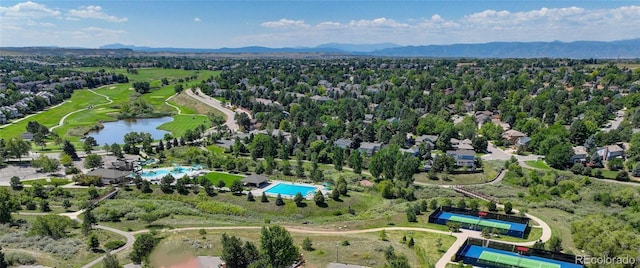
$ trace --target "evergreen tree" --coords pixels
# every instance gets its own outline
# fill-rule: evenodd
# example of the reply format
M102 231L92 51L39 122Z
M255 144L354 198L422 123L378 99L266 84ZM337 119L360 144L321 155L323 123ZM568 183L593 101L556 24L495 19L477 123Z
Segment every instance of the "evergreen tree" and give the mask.
M275 205L278 206L282 206L286 203L283 200L282 196L279 194L278 194L275 201Z
M69 155L72 159L78 159L78 156L74 145L68 140L64 140L63 146L63 150L65 154Z

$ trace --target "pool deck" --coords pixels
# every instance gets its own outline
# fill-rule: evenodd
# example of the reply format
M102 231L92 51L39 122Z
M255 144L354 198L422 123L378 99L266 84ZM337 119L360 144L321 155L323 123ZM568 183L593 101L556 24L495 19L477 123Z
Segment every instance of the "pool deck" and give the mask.
M160 179L168 174L170 174L176 178L176 179L181 178L185 175L192 177L199 175L203 170L204 169L195 169L192 167L184 166L180 166L180 168L184 168L188 170L187 172L183 172L177 173L181 175L173 174L171 174L170 171L176 168L174 167L157 168L151 169L142 169L142 172L163 171L168 171L169 173L161 173L155 176L143 176L141 177L145 180L152 181L159 181Z
M305 196L305 200L312 200L315 194L315 192L320 191L325 195L326 199L330 193L325 186L321 185L317 185L304 183L288 182L287 181L271 180L268 185L264 187L251 190L251 192L257 199L265 192L268 197L269 196L275 197L278 194L273 194L266 192L270 189L282 183L285 184L313 187L316 189ZM283 193L282 198L292 198L295 196L284 195Z

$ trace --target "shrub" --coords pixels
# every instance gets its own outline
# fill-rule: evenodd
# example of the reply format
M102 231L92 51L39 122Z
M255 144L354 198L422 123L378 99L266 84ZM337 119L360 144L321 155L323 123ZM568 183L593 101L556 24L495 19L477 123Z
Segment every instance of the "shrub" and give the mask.
M214 214L233 215L240 216L246 214L246 209L242 207L235 205L227 203L210 200L211 201L204 201L197 204L196 208L202 211Z
M35 264L36 263L36 259L32 256L28 254L19 252L10 252L5 255L5 259L6 263L10 266L29 265Z
M125 245L126 243L125 241L119 240L108 241L104 246L105 248L111 251L119 248Z

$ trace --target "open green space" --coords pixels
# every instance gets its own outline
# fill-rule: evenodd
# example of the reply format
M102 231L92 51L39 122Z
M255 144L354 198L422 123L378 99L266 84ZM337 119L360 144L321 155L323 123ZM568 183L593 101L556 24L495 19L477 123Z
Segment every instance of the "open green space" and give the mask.
M532 160L528 161L525 161L525 164L533 168L548 170L552 168L548 166L545 161L541 160Z
M229 186L235 181L244 178L244 177L245 176L226 173L218 172L209 172L211 173L207 173L204 177L210 181L214 186L218 184L220 180L221 181L224 181L227 186Z
M150 82L152 89L149 93L143 95L142 99L153 106L157 115L175 115L174 121L162 126L161 129L167 130L180 137L187 130L204 123L208 128L209 122L205 116L192 116L196 119L185 115L176 115L178 111L165 103L166 99L174 94L174 87L179 79L185 79L184 83L195 83L207 78L218 75L219 71L191 71L183 70L150 68L152 69L138 69L138 74L127 73L125 69L106 69L107 71L124 74L129 77L129 83L108 85L99 88L93 89L97 94L85 89L75 91L70 99L66 100L62 105L39 113L19 122L0 129L0 134L4 137L15 137L26 131L26 126L29 121L37 121L49 128L57 125L64 116L80 109L90 109L68 115L63 125L53 130L61 136L77 144L86 132L100 122L116 121L120 106L127 101L134 92L131 88L134 81L146 81ZM190 103L182 103L178 105L185 112L192 113L197 110L184 105ZM50 141L43 151L59 150L59 146L54 146ZM170 81L169 85L161 87L160 80L166 78ZM106 68L92 68L79 68L83 71L95 71ZM113 102L111 103L101 94L109 97ZM186 78L198 77L187 82ZM38 151L44 148L33 146Z
M187 130L192 130L201 125L203 125L207 128L211 127L209 119L205 116L193 115L182 114L173 116L173 121L165 123L159 126L158 129L165 130L171 132L175 136L179 137L184 135Z

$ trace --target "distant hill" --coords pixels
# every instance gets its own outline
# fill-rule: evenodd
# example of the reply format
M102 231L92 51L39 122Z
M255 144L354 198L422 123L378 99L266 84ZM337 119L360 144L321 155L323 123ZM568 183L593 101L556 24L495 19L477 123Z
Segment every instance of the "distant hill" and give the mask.
M323 44L316 47L317 48L331 48L336 49L347 52L362 52L367 53L385 49L402 47L401 46L393 43L366 44L357 44L335 43L330 43L326 44Z
M203 53L333 53L366 56L405 57L465 57L488 58L537 58L541 57L558 58L640 58L640 39L605 42L600 41L552 42L496 42L476 44L429 45L425 46L401 46L391 43L369 44L355 44L333 43L320 45L316 47L274 48L255 46L235 48L202 49L198 48L158 48L117 44L102 46L101 49L130 49L134 51L147 52Z
M538 58L542 57L555 58L640 58L640 39L607 42L593 41L559 42L496 42L480 44L431 45L427 46L408 46L383 49L368 54L375 56L408 57L466 57L489 58Z
M323 48L273 48L257 46L253 46L236 48L219 48L215 49L201 48L178 48L168 47L158 48L142 46L138 46L118 44L111 44L109 45L101 46L100 49L130 49L134 51L147 52L163 52L186 53L345 53L345 51L338 49L329 47Z
M474 58L574 58L578 59L597 58L608 58L612 59L623 58L640 58L640 38L636 39L606 42L599 41L553 42L498 42L475 44L433 45L421 46L401 46L391 43L369 44L356 44L334 43L325 44L314 47L296 47L274 48L254 46L235 48L177 48L167 47L161 48L116 44L105 45L97 49L44 47L16 47L0 48L0 55L40 54L53 55L121 55L121 56L150 53L155 54L171 53L180 54L196 54L201 53L243 56L248 53L255 57L266 56L287 57L329 57L358 56L391 57L428 57L457 58L461 57Z

